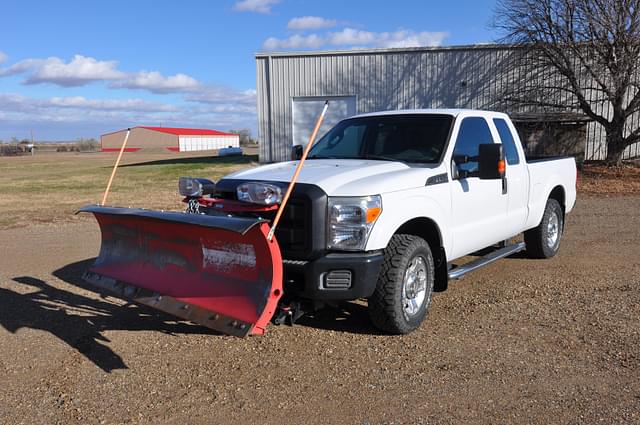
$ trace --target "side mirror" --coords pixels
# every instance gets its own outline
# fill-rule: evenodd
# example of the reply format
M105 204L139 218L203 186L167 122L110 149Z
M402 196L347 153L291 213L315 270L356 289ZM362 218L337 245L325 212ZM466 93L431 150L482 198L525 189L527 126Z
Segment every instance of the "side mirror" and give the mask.
M506 167L502 145L502 144L489 143L491 144L479 144L478 169L478 177L481 179L502 179L505 177Z
M301 145L292 145L291 150L291 160L298 160L302 158L303 150L303 146Z

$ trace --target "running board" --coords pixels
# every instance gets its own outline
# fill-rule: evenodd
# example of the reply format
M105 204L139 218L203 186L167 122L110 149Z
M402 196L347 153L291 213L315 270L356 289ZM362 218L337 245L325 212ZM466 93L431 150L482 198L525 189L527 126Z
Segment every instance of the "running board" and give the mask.
M503 247L475 260L452 269L448 273L448 279L458 279L469 273L515 253L519 252L525 249L525 242L521 242L516 244Z

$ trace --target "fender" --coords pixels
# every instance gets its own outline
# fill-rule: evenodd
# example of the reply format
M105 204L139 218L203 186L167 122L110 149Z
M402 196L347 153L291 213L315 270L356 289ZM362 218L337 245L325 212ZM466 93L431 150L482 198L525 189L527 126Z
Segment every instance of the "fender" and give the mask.
M448 185L429 186L428 195L424 187L413 189L409 191L401 191L382 194L382 212L378 220L375 224L367 242L366 250L377 250L386 248L391 238L401 226L411 220L418 218L426 218L435 222L441 234L442 243L448 256L451 245L451 235L447 232L442 233L442 229L450 228L451 207L450 194Z
M573 182L575 187L575 168L571 175L563 176L557 171L549 175L542 176L538 175L536 180L530 179L529 208L529 212L527 220L524 227L528 229L535 227L541 222L546 204L553 190L557 187L561 187L565 195L564 205L565 213L569 213L572 209L575 203L576 197L576 192L568 189L567 182ZM530 166L530 175L535 172L535 168Z

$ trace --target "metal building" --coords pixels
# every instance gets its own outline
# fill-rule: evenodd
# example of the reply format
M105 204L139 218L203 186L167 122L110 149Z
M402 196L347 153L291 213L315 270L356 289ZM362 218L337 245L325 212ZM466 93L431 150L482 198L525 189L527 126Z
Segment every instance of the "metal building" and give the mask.
M603 159L606 155L606 146L603 128L577 111L550 114L532 109L510 110L503 101L505 87L509 82L531 78L531 76L515 75L511 63L517 58L512 47L496 45L467 46L427 48L402 48L315 52L261 53L256 55L257 77L258 126L261 162L283 161L289 159L291 144L305 144L325 100L330 100L330 107L321 134L341 119L355 114L384 110L424 108L472 108L504 111L512 116L529 151L539 151L545 136L550 142L562 141L562 146L546 146L543 150L556 150L581 155L586 159ZM624 158L640 156L640 143L627 148ZM634 116L630 126L635 129L640 123L639 116Z
M215 130L203 129L137 126L132 128L125 151L132 152L140 150L159 149L180 152L215 150L231 147L239 147L239 135L222 132ZM126 134L126 129L101 135L101 150L106 153L120 150Z

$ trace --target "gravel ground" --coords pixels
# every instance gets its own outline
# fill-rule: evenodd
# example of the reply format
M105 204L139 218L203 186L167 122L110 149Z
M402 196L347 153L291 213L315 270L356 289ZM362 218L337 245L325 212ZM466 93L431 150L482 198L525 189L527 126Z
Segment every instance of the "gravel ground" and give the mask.
M380 336L369 324L363 304L352 303L339 310L327 310L293 327L270 327L266 336L242 339L216 335L202 328L90 291L78 278L100 245L97 226L87 222L37 226L0 232L0 424L226 423L346 423L350 424L455 423L602 424L640 423L640 196L581 198L568 221L560 254L552 260L505 259L450 285L449 290L435 295L427 322L417 332L403 337Z

